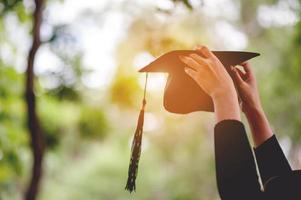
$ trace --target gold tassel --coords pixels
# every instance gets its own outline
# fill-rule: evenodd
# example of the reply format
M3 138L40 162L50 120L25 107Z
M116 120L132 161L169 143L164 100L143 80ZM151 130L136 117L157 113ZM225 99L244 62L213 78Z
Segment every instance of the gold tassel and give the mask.
M129 191L130 193L136 189L136 181L138 170L138 166L141 153L142 137L143 132L144 116L144 112L146 103L145 96L146 91L147 79L148 75L146 73L146 78L144 92L144 96L141 110L140 110L137 127L135 133L132 144L131 151L131 157L128 172L128 176L127 183L125 189Z

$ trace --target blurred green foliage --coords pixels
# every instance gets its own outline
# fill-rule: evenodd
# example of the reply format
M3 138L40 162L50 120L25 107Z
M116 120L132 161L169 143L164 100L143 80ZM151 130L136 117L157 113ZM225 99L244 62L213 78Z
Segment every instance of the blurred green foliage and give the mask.
M139 12L129 12L126 6L120 6L119 11L123 13L130 13L131 21L124 36L117 47L115 56L116 72L113 80L102 88L88 88L82 81L87 74L93 73L84 66L84 50L81 46L81 42L71 24L49 24L45 27L50 33L43 41L42 47L48 47L49 53L59 60L56 71L45 71L37 77L37 86L35 90L38 102L38 111L47 147L44 174L39 199L45 200L62 199L159 199L190 200L188 199L213 200L218 199L215 181L215 175L212 132L214 124L213 115L206 113L193 113L185 116L166 113L162 107L162 91L149 91L142 153L137 184L137 193L129 194L124 190L130 153L131 138L135 129L144 86L139 81L134 65L137 55L143 52L155 57L167 51L175 49L189 49L198 44L206 44L215 49L228 48L227 43L222 43L216 34L216 28L220 22L225 23L246 35L248 44L244 49L260 52L262 56L252 62L257 75L264 106L277 135L281 138L288 138L291 144L288 148L291 162L297 167L301 166L298 160L301 137L301 110L299 104L301 100L301 23L299 18L296 25L274 26L265 26L259 23L258 13L262 6L279 6L284 0L249 1L229 0L235 5L232 11L237 17L228 17L221 10L215 17L204 8L209 1L200 1L197 5L194 1L180 0L165 0L173 6L169 8L150 7L132 4ZM30 11L21 0L1 0L0 5L0 199L9 200L20 200L29 176L31 162L26 125L26 109L23 96L24 84L24 71L16 66L17 51L20 47L12 41L6 21L8 17L15 16L19 27L26 32L28 42L30 34L28 27L31 23ZM91 15L83 16L90 26L98 26L90 21ZM296 6L290 9L300 16L300 7ZM47 6L58 1L47 1ZM21 57L27 57L24 51ZM6 56L8 49L11 56Z
M109 126L107 121L106 116L102 110L98 108L92 107L83 107L80 116L79 125L79 129L81 136L81 137L86 138L101 140L107 135Z
M24 118L25 112L23 103L22 92L23 89L22 84L22 79L20 75L11 67L6 66L2 63L0 70L0 130L0 193L4 192L9 191L9 189L17 186L15 181L21 176L24 171L24 164L22 161L24 153L27 151L27 139L25 131L25 127Z
M116 103L121 106L132 107L137 105L137 98L139 98L137 91L140 91L140 89L136 78L134 77L126 76L128 77L122 76L116 76L116 77L113 84L112 85L111 91L111 96L112 102Z

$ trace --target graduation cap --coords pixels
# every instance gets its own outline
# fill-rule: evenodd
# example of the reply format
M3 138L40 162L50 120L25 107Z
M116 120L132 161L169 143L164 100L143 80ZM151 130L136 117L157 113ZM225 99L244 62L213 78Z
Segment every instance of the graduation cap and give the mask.
M202 56L200 52L195 50L174 50L176 51L171 51L164 54L146 66L139 70L139 72L146 72L146 77L142 107L138 119L138 123L132 144L132 153L129 167L127 183L125 189L131 192L136 189L135 181L137 174L139 158L140 158L142 137L144 116L144 110L146 102L145 97L148 73L163 72L169 74L165 88L163 104L166 110L173 113L181 114L185 114L197 111L204 111L213 112L214 110L213 102L210 96L204 92L201 88L190 76L185 73L184 68L187 66L180 60L179 56L188 56L193 53ZM230 72L230 66L235 66L259 55L258 53L237 51L212 51L225 67Z

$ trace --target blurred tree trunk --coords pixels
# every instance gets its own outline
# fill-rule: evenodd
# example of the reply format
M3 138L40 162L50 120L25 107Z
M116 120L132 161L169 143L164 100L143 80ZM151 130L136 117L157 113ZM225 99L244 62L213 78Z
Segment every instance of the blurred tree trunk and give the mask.
M34 64L36 53L39 48L41 44L40 37L40 28L42 20L43 0L35 0L35 9L33 15L32 45L29 52L28 56L26 74L26 90L25 92L27 108L28 116L27 115L29 133L30 133L31 144L31 148L33 157L33 163L32 170L31 179L26 191L25 198L27 200L35 200L37 196L39 188L39 184L42 176L42 164L44 152L44 140L36 110L36 99L34 91Z

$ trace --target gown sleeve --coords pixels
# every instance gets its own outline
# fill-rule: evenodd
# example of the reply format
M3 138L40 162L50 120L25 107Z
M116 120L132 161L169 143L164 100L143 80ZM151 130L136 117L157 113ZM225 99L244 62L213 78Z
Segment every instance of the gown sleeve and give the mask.
M247 200L262 199L262 192L261 192L254 158L251 147L248 140L244 126L240 121L234 120L224 120L218 123L217 123L214 129L215 154L216 166L216 170L217 184L220 196L224 200L235 200L242 199Z
M255 152L257 163L262 181L264 186L268 181L269 181L269 179L280 176L289 174L292 170L290 165L279 144L275 135L274 135L263 143L259 147L255 148Z

